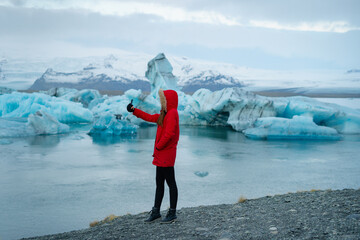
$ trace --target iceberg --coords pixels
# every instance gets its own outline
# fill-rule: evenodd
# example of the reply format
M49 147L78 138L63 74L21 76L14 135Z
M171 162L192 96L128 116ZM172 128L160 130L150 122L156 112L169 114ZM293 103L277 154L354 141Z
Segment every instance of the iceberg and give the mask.
M70 129L68 125L60 123L56 118L47 113L42 111L39 111L34 114L30 114L28 118L6 118L0 117L0 138L9 137L22 137L40 135L46 135L55 134L68 133Z
M305 97L290 97L286 98L273 98L277 117L291 118L295 116L308 116L313 118L314 123L320 126L325 126L330 127L336 129L339 133L346 134L356 134L360 133L360 111L348 107L340 106L336 104L332 104L321 102L311 98Z
M27 125L33 129L36 135L51 134L67 133L70 129L68 125L60 123L57 119L46 112L41 111L37 111L35 114L31 114L29 115Z
M208 176L209 173L206 171L195 171L194 174L199 177L204 177Z
M104 100L98 90L92 89L86 89L80 90L68 88L52 88L48 91L44 91L42 92L51 96L58 97L67 100L80 103L84 106L83 107L91 109L91 108L100 103L104 101Z
M243 131L246 137L253 139L292 139L315 140L340 140L341 138L337 131L334 129L329 127L321 126L316 125L311 117L299 116L294 116L292 119L273 117L258 118L254 124L254 128L249 128Z
M91 131L90 129L89 135L94 136L92 135L112 136L131 137L137 134L137 129L139 127L135 125L126 120L122 120L118 119L113 115L110 114L102 116L93 124Z
M152 96L156 96L160 88L167 90L167 89L178 90L177 83L177 78L173 75L172 70L173 72L173 68L168 60L163 53L160 53L154 58L148 62L148 68L145 74L145 77L150 80L151 88L151 94Z
M14 92L9 94L0 95L0 117L27 118L30 114L34 114L38 111L45 112L55 117L59 121L63 123L88 123L93 121L93 115L91 111L85 108L83 108L82 104L69 101L44 94L40 93L31 93L33 94L25 93Z
M200 104L200 110L199 114L201 117L206 119L208 125L230 125L237 131L243 130L251 126L258 117L270 117L276 115L275 109L273 105L273 101L267 98L256 95L250 92L245 91L239 88L227 88L219 91L212 92L206 89L200 89L193 94L193 98Z

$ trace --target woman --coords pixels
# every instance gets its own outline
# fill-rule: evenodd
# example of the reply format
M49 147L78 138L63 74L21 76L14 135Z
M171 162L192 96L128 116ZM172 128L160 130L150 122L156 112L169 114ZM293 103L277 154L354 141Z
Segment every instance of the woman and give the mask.
M160 89L159 94L161 106L160 114L155 114L151 115L134 107L131 102L127 107L127 111L132 112L137 117L149 122L157 123L157 131L155 141L153 157L154 158L152 163L156 166L156 189L154 206L148 219L145 220L146 223L150 223L161 217L160 213L160 209L164 193L164 181L166 181L169 188L170 198L170 208L165 218L160 223L171 223L177 218L176 213L176 209L178 194L175 178L174 167L176 155L177 145L179 138L179 118L177 109L178 105L178 96L175 90L165 90Z

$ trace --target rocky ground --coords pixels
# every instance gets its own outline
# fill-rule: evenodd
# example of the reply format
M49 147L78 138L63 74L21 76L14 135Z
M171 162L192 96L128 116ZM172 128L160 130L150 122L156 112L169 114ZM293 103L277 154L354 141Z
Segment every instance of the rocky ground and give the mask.
M28 239L51 239L55 240L74 239L189 239L310 239L360 239L360 190L343 189L345 190L302 192L263 197L258 199L247 200L241 203L210 206L203 206L179 209L178 214L178 220L171 224L160 224L160 220L150 224L144 224L143 220L147 217L147 213L122 216L106 224L86 229L59 234L37 237Z

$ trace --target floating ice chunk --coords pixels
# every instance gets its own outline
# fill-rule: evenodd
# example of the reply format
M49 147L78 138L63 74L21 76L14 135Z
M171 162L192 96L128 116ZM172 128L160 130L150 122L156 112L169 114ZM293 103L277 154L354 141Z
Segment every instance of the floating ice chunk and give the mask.
M170 89L174 90L178 90L177 83L177 79L173 74L172 72L173 68L163 53L160 53L154 58L148 62L148 66L147 70L145 74L146 78L149 79L151 86L151 94L149 94L157 98L158 90L161 88L165 90Z
M291 118L296 115L307 116L312 117L314 122L318 125L330 127L336 129L339 133L354 134L360 133L360 112L354 109L349 108L337 105L337 104L324 103L311 98L305 97L290 97L288 98L274 98L274 105L276 109L278 118L279 117Z
M7 137L20 137L32 135L36 135L33 129L27 127L27 120L26 118L22 119L11 118L7 119L0 117L0 138Z
M51 96L58 97L62 97L68 95L76 94L79 91L76 89L72 88L68 88L58 87L60 88L55 87L57 88L52 88L46 91L40 91L40 93L43 93Z
M102 97L98 90L90 89L84 89L77 92L71 99L70 97L70 101L78 102L82 103L84 107L87 107L91 109L93 106L103 101Z
M56 118L45 112L39 111L34 114L30 114L29 116L27 125L33 128L36 135L49 134L54 134L65 133L69 132L69 126L66 125L59 122Z
M63 123L83 123L92 122L93 118L92 112L85 108L83 108L81 104L72 102L62 99L54 97L49 96L45 94L39 93L33 93L31 94L25 93L14 92L10 94L0 95L0 117L11 117L20 118L24 117L27 118L30 114L34 114L38 111L46 112L55 117L59 121Z
M222 90L213 92L206 89L200 89L193 94L193 98L200 104L200 111L199 115L206 120L209 125L231 125L235 130L240 131L245 129L251 126L257 118L275 116L276 112L273 106L273 101L270 99L256 95L250 92L245 91L239 88L227 88Z
M99 103L103 102L104 100L98 90L92 89L86 89L80 90L68 88L53 88L49 90L44 92L42 92L51 96L58 97L67 100L75 102L79 102L85 107L90 109Z
M127 137L128 136L130 137L136 135L138 126L135 125L126 120L119 120L113 115L109 114L107 115L101 116L93 125L92 129L90 130L89 135L103 135L107 136L111 135Z
M208 176L209 173L206 171L195 171L194 174L199 177L204 177Z
M335 140L340 140L340 136L335 129L329 127L319 126L314 123L311 117L299 116L295 116L291 119L272 117L260 118L254 123L254 128L250 128L243 131L246 136L253 139L312 139Z
M34 114L30 114L28 118L0 118L0 137L19 137L39 135L58 134L65 133L69 132L69 126L61 123L55 118L47 113L45 112L39 111Z

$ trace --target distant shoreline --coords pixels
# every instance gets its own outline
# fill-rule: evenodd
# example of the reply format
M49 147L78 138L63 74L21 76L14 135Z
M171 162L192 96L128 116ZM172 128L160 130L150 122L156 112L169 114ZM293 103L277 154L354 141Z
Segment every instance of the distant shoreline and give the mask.
M298 96L302 96L314 98L360 98L360 93L307 93L299 93L286 91L278 90L265 90L263 91L251 91L254 93L262 96L273 97L285 97ZM99 92L103 95L114 96L119 95L123 95L125 91L111 90L99 90ZM20 92L24 92L28 93L39 92L38 90L17 90ZM144 92L145 94L149 94L148 92ZM194 94L192 93L186 93L189 94Z
M178 219L175 223L162 225L158 221L151 224L144 224L144 220L149 215L145 213L121 216L110 222L90 228L58 234L29 238L34 240L99 239L224 239L345 239L360 239L360 189L334 190L323 191L315 190L271 196L247 200L243 197L237 204L228 204L183 208L178 211ZM162 211L162 215L166 215L166 211Z

